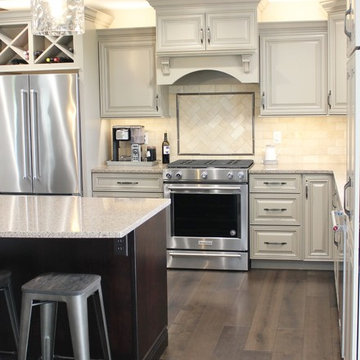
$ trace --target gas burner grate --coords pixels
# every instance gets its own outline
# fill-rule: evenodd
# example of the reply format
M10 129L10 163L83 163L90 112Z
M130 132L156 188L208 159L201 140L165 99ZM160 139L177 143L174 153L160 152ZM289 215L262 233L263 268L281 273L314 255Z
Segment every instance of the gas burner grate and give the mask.
M178 160L173 162L168 165L168 168L237 168L246 169L250 168L253 164L253 160L213 160L215 159L195 160L186 159L184 160Z

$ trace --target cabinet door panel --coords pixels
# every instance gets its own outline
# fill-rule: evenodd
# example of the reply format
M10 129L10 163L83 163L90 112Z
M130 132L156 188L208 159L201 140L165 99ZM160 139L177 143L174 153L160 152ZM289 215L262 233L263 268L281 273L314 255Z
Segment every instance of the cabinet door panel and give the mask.
M305 260L328 260L332 258L332 241L330 229L331 192L331 178L329 177L318 178L314 177L305 177L304 181L306 189L305 206L305 219L304 223L305 241Z
M269 115L294 114L326 114L326 108L327 76L326 37L325 33L317 35L265 36L261 39L262 60L261 58L261 70L263 78L261 86L261 92L263 96L263 104L262 115Z
M125 115L131 116L151 113L155 111L156 84L155 73L155 61L154 46L139 46L115 44L108 44L104 49L103 68L104 73L102 88L105 92L105 97L102 103L102 114L110 116L123 113Z
M163 52L170 51L172 52L188 50L187 51L205 50L205 18L203 14L195 14L193 15L185 15L181 16L177 15L165 15L157 17L157 52Z
M241 49L250 49L256 47L255 41L256 37L255 28L255 14L251 12L244 12L240 13L219 13L215 14L211 13L207 14L206 19L206 29L207 39L206 46L207 50Z

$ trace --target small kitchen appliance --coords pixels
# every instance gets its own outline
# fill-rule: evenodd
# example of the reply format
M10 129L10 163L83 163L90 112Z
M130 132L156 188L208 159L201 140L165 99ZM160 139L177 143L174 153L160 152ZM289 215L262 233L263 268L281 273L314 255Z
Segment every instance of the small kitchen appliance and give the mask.
M112 147L113 151L112 157L112 161L133 161L137 162L141 161L142 157L142 145L145 141L144 130L144 126L121 126L117 125L112 127Z
M171 204L167 210L167 268L213 269L222 270L240 270L247 271L249 267L248 246L248 233L249 229L248 220L248 171L253 164L253 160L179 160L169 164L163 173L164 189L164 196L171 199Z

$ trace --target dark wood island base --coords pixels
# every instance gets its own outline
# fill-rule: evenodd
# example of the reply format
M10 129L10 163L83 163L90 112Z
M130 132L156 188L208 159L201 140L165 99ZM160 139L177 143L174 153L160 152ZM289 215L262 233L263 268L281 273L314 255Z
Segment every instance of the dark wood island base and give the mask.
M107 238L8 238L4 237L0 239L0 268L12 270L16 303L20 312L21 292L21 285L39 274L49 272L84 273L92 273L101 275L104 300L112 355L114 360L158 360L168 344L167 317L167 292L165 214L164 209L121 239ZM60 303L59 308L55 352L58 356L73 357L65 305ZM14 351L14 346L2 298L0 304L0 319L6 319L0 321L0 351ZM29 349L30 359L38 359L40 355L39 309L35 306L31 325ZM99 337L95 323L95 316L92 302L89 301L89 322L91 357L95 359L103 358Z

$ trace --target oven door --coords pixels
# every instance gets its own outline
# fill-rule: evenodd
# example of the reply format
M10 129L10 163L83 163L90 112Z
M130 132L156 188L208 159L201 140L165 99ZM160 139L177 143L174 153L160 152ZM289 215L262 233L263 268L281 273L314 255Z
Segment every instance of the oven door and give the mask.
M226 185L204 184L165 184L164 189L165 197L171 198L171 205L168 209L168 229L167 244L169 249L208 250L233 251L248 251L248 184Z

